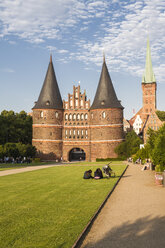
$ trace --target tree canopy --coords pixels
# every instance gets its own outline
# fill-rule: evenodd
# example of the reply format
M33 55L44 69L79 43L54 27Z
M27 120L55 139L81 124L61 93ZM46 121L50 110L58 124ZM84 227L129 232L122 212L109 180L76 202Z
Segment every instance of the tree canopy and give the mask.
M32 117L28 115L27 114L25 111L21 111L20 113L15 113L13 110L9 111L5 110L1 112L0 117L0 144L4 145L4 144L9 142L12 143L16 143L20 142L24 144L31 144L32 140Z
M156 113L158 117L161 121L165 121L165 111L158 111L160 110L156 111Z
M140 144L144 143L143 142L136 133L132 130L132 131L127 133L125 139L125 141L120 144L116 147L115 151L118 155L120 157L127 158L131 156L136 153L139 149Z

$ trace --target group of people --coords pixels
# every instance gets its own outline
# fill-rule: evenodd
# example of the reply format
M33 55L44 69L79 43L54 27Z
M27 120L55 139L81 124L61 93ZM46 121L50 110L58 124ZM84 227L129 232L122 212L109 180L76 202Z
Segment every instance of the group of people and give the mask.
M92 176L92 171L91 169L87 171L84 172L84 174L83 178L86 179L94 178L95 179L102 179L103 177L103 173L107 176L105 177L108 177L108 179L111 175L112 170L109 165L105 165L102 169L103 169L103 171L102 173L102 170L99 168L98 167L94 173L94 176Z

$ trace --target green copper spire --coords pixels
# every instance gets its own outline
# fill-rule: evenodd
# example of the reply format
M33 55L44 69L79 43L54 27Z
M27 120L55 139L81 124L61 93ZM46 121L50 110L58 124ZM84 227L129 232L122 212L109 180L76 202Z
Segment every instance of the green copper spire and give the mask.
M151 83L156 82L156 81L153 71L152 67L151 54L150 48L149 37L147 41L147 45L146 60L145 71L142 78L142 83Z

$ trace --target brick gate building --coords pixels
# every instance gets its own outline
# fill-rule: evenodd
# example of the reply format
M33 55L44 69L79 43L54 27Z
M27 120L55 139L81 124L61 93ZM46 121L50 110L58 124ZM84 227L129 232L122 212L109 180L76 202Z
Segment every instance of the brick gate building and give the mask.
M104 58L101 75L94 100L92 105L90 107L90 100L88 100L85 92L81 94L80 86L73 86L73 94L68 94L68 100L66 101L62 100L55 74L52 61L52 57L50 57L50 61L45 79L38 100L33 108L33 137L32 144L37 147L38 154L41 158L46 160L63 159L64 161L73 160L81 160L94 161L98 158L108 158L117 156L114 151L114 148L123 141L123 108L120 102L117 98Z

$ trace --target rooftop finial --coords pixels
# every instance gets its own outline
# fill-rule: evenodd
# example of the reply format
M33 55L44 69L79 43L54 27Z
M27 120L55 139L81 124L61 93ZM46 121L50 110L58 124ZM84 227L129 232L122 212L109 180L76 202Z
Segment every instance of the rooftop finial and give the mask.
M103 49L103 62L105 62L105 53Z
M50 63L52 63L52 54L50 54Z

